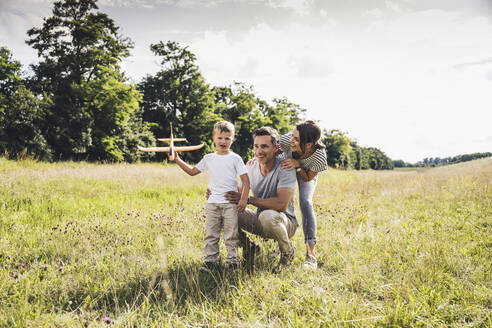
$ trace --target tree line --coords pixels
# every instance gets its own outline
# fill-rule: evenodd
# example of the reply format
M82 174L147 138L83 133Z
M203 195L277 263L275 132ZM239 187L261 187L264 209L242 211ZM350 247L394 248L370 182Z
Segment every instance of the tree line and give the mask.
M274 127L282 134L286 133L304 118L306 110L284 97L268 102L256 96L252 87L239 82L226 86L210 86L199 71L195 56L188 48L173 41L161 42L149 45L153 54L160 59L160 70L152 75L148 74L138 84L131 84L120 66L121 61L130 55L133 44L131 40L119 34L119 28L107 14L98 11L97 0L64 0L53 3L52 16L45 18L41 27L34 27L27 31L27 44L37 51L39 62L31 65L29 74L23 73L21 63L15 59L7 47L0 46L0 152L9 156L26 155L49 161L57 160L122 161L152 160L163 161L166 155L139 152L136 147L156 145L156 138L169 136L171 123L175 135L186 136L190 144L206 143L200 151L182 153L185 160L195 162L213 149L211 131L214 123L220 120L232 121L236 128L236 139L231 149L246 159L252 157L252 131L258 127L268 125ZM360 147L343 132L336 130L323 130L323 134L329 165L340 168L367 169L393 169L393 161L377 148Z
M405 162L402 160L397 160L393 161L395 167L401 168L402 167L432 167L453 164L469 161L482 158L491 157L492 153L490 152L482 152L484 153L476 152L478 153L465 154L442 158L438 157L432 158L425 158L421 161L419 161L413 164Z

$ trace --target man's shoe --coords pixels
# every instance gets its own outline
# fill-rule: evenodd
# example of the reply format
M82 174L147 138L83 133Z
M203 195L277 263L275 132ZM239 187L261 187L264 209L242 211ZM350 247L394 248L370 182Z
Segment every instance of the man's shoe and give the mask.
M235 272L238 271L239 267L239 264L237 263L229 263L226 265L226 269L231 272Z
M208 273L212 273L212 271L216 270L218 265L214 262L204 262L200 268L198 269L202 272Z
M279 261L277 265L274 269L274 273L279 273L283 271L286 267L290 266L294 258L294 249L291 245L291 247L289 251L285 253L281 253L281 256Z
M261 254L261 250L260 246L251 241L250 240L248 244L247 245L243 247L243 257L246 263L253 265L255 257Z
M311 255L306 253L305 262L304 260L303 268L309 270L316 270L317 268L317 260L315 256Z

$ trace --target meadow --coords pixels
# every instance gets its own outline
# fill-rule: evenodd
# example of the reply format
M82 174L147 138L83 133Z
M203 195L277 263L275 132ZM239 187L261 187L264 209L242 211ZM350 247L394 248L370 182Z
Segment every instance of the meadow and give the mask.
M0 158L0 327L492 327L492 158L429 169L382 171L342 171L331 169L320 176L314 201L318 220L318 252L320 268L313 272L303 271L304 250L302 228L295 235L296 258L291 268L279 274L270 273L277 260L275 242L256 239L262 248L253 273L242 269L235 274L222 270L213 275L199 273L203 252L205 191L208 176L189 177L172 164L101 164L66 162L43 163L28 159L17 161ZM225 255L222 243L222 262Z

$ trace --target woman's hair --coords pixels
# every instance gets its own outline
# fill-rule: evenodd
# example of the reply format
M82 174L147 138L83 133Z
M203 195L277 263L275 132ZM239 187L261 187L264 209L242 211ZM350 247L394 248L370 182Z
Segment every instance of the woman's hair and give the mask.
M313 150L325 148L325 145L320 141L321 135L321 130L319 126L315 122L311 120L306 120L296 125L296 128L299 133L300 139L300 147L303 154L305 153L306 149L305 150L306 143L313 142Z

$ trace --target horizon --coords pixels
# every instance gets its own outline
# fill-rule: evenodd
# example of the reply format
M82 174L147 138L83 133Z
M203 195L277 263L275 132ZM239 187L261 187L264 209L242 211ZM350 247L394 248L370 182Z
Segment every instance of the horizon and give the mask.
M415 163L426 158L446 157L492 151L491 112L492 98L492 3L486 0L461 1L421 0L389 1L353 1L349 4L338 2L279 0L260 1L254 0L181 1L159 0L100 0L98 9L114 20L122 35L131 39L135 46L130 56L122 61L122 69L134 83L159 70L158 59L150 52L150 44L170 40L176 41L188 47L197 57L197 64L205 80L212 86L225 86L237 81L253 86L256 95L267 101L284 97L306 109L306 118L319 120L321 128L341 130L361 146L378 148L392 159ZM43 17L51 16L53 0L5 0L0 5L0 45L8 48L25 69L37 59L37 53L25 44L28 29L41 26Z

